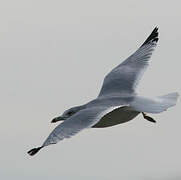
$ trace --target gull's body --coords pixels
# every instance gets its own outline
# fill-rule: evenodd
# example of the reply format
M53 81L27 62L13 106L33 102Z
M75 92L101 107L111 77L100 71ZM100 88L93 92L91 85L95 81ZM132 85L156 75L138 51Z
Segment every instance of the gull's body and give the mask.
M178 97L178 93L170 93L170 94L153 98L142 97L137 95L136 91L136 87L139 81L147 67L152 53L156 46L158 39L158 28L155 28L150 35L138 50L119 65L112 70L104 79L103 85L99 94L97 98L91 101L84 105L80 106L74 107L64 112L63 115L56 118L51 122L55 122L65 120L55 128L45 141L41 147L35 148L27 152L31 155L36 154L40 149L51 144L54 144L64 139L64 138L68 138L87 128L99 128L112 126L126 122L131 120L135 117L140 113L142 113L144 118L150 121L155 122L152 118L146 115L145 113L160 113L166 110L170 107L175 105Z

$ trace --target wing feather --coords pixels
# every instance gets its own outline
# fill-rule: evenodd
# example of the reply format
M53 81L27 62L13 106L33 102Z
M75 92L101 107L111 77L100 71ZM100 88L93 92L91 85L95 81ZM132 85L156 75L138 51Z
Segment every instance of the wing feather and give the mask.
M158 41L158 28L156 27L152 32L150 35L138 50L119 65L110 72L104 79L103 85L100 92L99 97L102 96L109 96L115 94L134 94L137 85L148 65L151 56L155 48Z
M69 138L76 134L84 129L92 127L95 124L106 114L118 107L97 107L95 108L88 108L80 111L74 115L70 118L65 121L64 121L53 130L43 144L42 147L47 146L51 144L55 144L62 140L66 138Z

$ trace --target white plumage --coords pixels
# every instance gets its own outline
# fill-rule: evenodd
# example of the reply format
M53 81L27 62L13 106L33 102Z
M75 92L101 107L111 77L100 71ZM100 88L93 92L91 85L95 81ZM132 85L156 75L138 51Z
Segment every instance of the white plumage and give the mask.
M162 112L166 110L170 107L175 105L178 97L178 93L170 93L170 94L153 98L138 96L136 92L136 88L144 72L148 66L152 53L156 46L158 41L158 28L156 27L149 36L139 49L119 65L112 70L104 79L103 85L99 94L97 98L91 101L84 105L75 107L65 111L62 116L56 117L51 122L64 121L56 127L48 137L45 141L42 146L32 149L28 152L29 155L33 155L37 153L40 149L51 144L54 144L66 138L70 138L72 136L76 134L84 129L93 127L98 128L113 126L119 124L129 121L135 117L140 113L142 113L144 118L152 122L156 122L151 118L144 113L158 113Z

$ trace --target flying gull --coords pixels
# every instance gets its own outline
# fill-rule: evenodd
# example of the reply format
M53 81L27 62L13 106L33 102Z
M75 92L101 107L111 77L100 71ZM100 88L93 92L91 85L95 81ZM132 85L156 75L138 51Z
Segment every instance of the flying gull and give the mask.
M136 93L136 88L141 78L149 63L152 54L157 44L158 40L158 28L156 27L150 35L137 51L130 56L124 61L116 67L109 73L105 76L101 90L97 98L83 105L74 107L67 110L60 116L53 119L52 122L64 121L56 127L50 134L43 144L39 147L31 149L28 154L32 156L38 152L41 149L52 144L55 144L64 139L69 138L74 135L85 129L90 128L101 128L108 127L116 125L127 122L131 120L141 113L145 119L152 122L157 122L152 118L145 113L160 113L175 105L178 97L179 96L176 92L165 95L152 98L145 97L141 96Z

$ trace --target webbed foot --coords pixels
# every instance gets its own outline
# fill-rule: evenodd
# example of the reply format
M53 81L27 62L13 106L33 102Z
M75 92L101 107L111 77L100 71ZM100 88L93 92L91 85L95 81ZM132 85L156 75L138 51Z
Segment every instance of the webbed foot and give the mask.
M144 113L142 111L142 114L144 118L145 119L151 122L156 123L156 122L152 117L148 116Z

